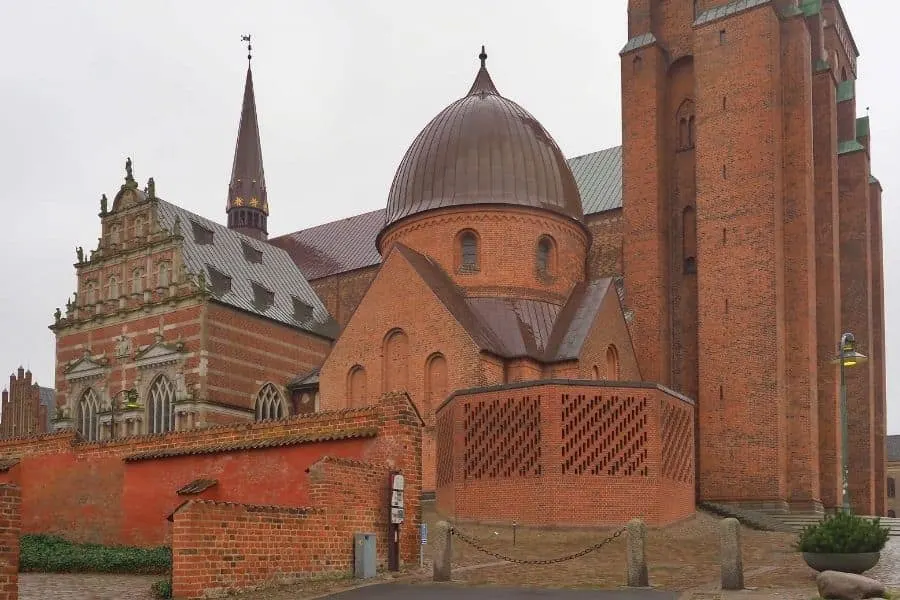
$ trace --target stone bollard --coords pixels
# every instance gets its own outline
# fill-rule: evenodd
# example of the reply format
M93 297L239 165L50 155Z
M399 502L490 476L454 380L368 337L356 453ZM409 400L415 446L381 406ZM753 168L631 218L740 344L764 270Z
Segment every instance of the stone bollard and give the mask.
M452 536L450 530L450 524L445 521L441 521L436 524L436 534L434 538L433 563L433 581L438 582L449 582L451 578L452 542Z
M632 519L627 526L627 585L630 587L649 587L648 569L646 561L646 527L643 521L639 519Z
M720 533L721 555L721 589L726 590L740 590L744 588L744 582L741 549L740 532L740 522L734 518L726 518L721 523Z

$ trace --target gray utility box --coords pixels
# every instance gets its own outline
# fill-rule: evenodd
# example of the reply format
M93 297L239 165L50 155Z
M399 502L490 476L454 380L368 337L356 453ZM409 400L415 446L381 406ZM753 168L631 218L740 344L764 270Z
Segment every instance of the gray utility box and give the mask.
M371 578L376 575L376 535L373 533L354 533L354 577L361 579Z

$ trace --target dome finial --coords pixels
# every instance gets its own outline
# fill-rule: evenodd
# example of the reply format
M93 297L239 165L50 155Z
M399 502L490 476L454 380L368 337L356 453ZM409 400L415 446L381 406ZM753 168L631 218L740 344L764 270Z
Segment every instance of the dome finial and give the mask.
M486 62L487 56L484 45L482 45L481 48L481 53L479 54L479 58L481 62L481 66L483 69L486 65Z

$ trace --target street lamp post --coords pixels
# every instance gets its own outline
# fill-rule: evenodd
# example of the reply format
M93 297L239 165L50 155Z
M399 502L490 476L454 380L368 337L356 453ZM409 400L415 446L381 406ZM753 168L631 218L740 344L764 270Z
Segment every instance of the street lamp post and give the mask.
M848 433L848 418L847 395L845 372L845 367L851 367L866 361L867 357L855 350L856 342L854 335L848 332L841 336L838 349L838 358L834 361L840 365L840 409L841 431L841 458L842 480L842 510L845 514L850 512L849 482Z

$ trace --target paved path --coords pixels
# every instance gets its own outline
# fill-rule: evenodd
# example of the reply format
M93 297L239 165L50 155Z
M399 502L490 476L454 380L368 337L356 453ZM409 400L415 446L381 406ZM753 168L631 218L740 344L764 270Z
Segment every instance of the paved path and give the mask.
M154 582L164 578L164 576L149 576L94 574L69 574L19 573L19 600L152 600L151 587Z
M519 589L476 587L460 587L452 585L420 585L382 584L355 589L328 596L328 600L412 600L420 598L428 600L604 600L668 600L677 598L677 593L648 590L567 590Z

